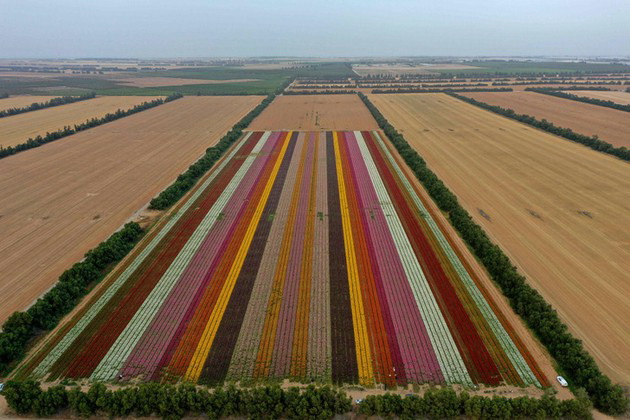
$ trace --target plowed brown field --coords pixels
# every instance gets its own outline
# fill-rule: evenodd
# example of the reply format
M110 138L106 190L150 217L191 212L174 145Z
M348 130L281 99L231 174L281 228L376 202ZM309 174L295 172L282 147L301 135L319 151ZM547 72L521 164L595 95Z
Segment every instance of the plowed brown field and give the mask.
M592 98L602 100L606 100L625 105L630 104L630 92L616 91L574 91L572 92L568 92L579 96Z
M119 108L125 110L146 101L156 99L156 97L120 96L111 96L96 98L65 105L58 106L11 116L0 119L0 145L7 147L23 143L29 138L55 131L64 127L84 122L92 117L101 117L110 112L114 112Z
M378 125L358 96L354 94L336 94L332 95L290 95L278 96L250 125L248 129L253 130L279 130L283 129L292 130L373 130L378 129Z
M0 99L0 111L9 109L10 108L20 108L28 106L34 103L40 103L45 102L51 99L55 98L55 96L13 96L4 99Z
M561 127L570 128L576 132L587 135L598 135L600 139L608 142L617 147L623 146L630 147L630 113L609 108L533 92L485 92L481 93L465 93L464 95L490 104L513 109L516 113L532 115L539 119L546 119Z
M54 284L60 274L83 257L85 252L105 239L172 181L211 146L242 117L261 101L263 97L245 96L224 97L187 97L86 131L32 150L0 160L0 288L0 324L14 311L23 309Z
M630 230L630 164L489 112L442 94L410 94L406 95L370 95L371 100L418 151L436 173L456 195L475 220L506 252L519 269L556 309L575 335L580 338L605 372L623 385L630 385L630 330L626 327L630 314Z

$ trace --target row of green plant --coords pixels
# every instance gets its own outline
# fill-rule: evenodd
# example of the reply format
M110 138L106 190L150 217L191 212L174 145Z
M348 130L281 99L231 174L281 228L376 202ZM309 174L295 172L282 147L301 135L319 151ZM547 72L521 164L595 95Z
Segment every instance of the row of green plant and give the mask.
M516 398L477 396L472 396L465 392L458 394L450 388L430 389L422 396L410 395L403 397L398 394L369 395L359 405L359 413L368 416L377 416L385 418L391 418L395 417L403 419L432 418L440 419L465 417L473 419L488 419L537 418L541 419L562 418L588 419L592 417L591 412L592 405L584 393L575 399L565 400L559 400L552 396L546 394L542 398L520 397Z
M630 112L630 104L621 104L608 100L602 100L594 98L586 97L567 93L548 88L526 88L525 90L557 97L591 104L615 109L627 112Z
M540 80L533 82L529 81L519 82L498 82L492 83L493 86L510 85L527 85L532 84L543 85L547 84L562 85L566 84L581 85L586 86L584 87L595 85L621 85L625 84L620 80L610 81L582 81L578 82L574 80Z
M479 107L532 126L550 133L587 146L594 150L615 156L626 161L630 161L630 149L623 147L615 147L611 144L605 141L599 139L597 135L591 136L576 133L569 128L558 127L545 119L539 120L532 116L524 114L517 114L514 110L493 105L451 92L449 94L454 97L461 100Z
M57 97L41 103L35 102L27 106L18 108L18 107L0 110L0 118L6 117L23 113L58 106L95 98L96 96L95 91L78 96L69 96Z
M3 93L1 94L0 95L0 99L5 99L9 97L9 94L7 93Z
M137 105L127 110L123 110L119 109L113 113L108 113L102 117L90 119L80 124L76 124L72 127L68 126L53 132L47 132L44 136L38 135L34 138L30 138L25 142L14 146L4 147L0 144L0 159L6 157L13 155L19 152L38 147L45 144L106 123L155 107L164 103L169 102L181 98L181 94L177 93L171 95L164 99L157 99Z
M56 285L40 298L28 309L22 312L14 312L3 325L0 334L0 375L8 373L15 363L25 355L28 346L33 339L54 328L62 317L69 313L77 304L81 298L99 282L114 264L120 261L133 247L142 236L143 231L137 223L130 222L117 232L96 247L85 254L85 258L80 262L75 264L61 275Z
M290 82L289 80L275 92L267 97L228 131L216 145L207 149L205 155L192 165L183 173L179 175L175 182L165 189L156 197L151 200L149 209L164 210L176 203L187 192L192 188L195 184L220 158L231 145L242 136L244 130L273 100L277 94L281 93Z
M580 340L573 337L555 311L534 288L528 284L525 277L520 274L499 246L493 243L482 229L459 203L457 198L437 176L428 167L426 163L404 138L386 119L364 94L358 93L381 128L441 210L447 214L451 223L483 264L493 279L497 283L515 311L533 331L547 349L574 388L584 388L595 407L609 414L621 414L627 410L628 402L621 387L612 383L610 379L601 372L594 360L585 350Z
M237 388L233 387L210 389L189 384L180 384L176 386L169 384L147 383L115 390L109 390L101 383L93 384L87 392L75 387L68 389L61 385L42 390L39 384L32 381L20 382L8 381L3 393L10 408L18 414L34 414L39 417L48 417L69 410L72 415L86 417L97 415L112 417L132 416L137 417L158 416L163 418L178 419L183 417L204 415L212 419L231 417L316 419L329 418L352 411L351 399L342 391L328 386L316 387L312 385L302 389L295 387L285 389L275 386L248 388Z
M405 93L439 93L460 92L464 93L469 92L511 92L514 90L510 88L451 88L431 89L417 88L411 87L409 88L378 89L371 90L373 94Z

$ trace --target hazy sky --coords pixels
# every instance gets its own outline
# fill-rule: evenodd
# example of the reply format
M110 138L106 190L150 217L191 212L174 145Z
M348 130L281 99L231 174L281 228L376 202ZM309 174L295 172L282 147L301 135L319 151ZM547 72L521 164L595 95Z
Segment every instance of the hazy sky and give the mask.
M298 1L278 0L254 1L230 0L0 0L0 58L39 57L185 57L290 55L295 56L441 55L630 55L630 0L377 0Z

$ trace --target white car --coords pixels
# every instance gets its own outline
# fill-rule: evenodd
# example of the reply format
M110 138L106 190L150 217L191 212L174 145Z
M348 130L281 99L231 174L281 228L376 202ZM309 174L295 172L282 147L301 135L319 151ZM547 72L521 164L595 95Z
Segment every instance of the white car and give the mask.
M557 381L564 387L568 387L568 382L561 376L557 376Z
M4 384L2 383L0 383L0 392L2 392L4 387Z

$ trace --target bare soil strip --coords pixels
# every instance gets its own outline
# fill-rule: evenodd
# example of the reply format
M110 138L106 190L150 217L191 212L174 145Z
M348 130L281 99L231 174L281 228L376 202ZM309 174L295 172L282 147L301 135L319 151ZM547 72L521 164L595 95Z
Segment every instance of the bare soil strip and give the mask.
M231 97L187 97L57 141L46 146L3 159L0 163L0 276L0 324L15 310L23 310L54 284L61 273L83 257L84 253L108 237L198 158L241 118L261 101L263 97L245 96Z
M29 138L59 130L66 126L82 123L89 119L101 117L108 113L114 112L118 109L126 110L143 102L157 99L157 97L129 96L111 96L107 97L99 97L92 99L21 114L11 116L0 119L0 146L6 147L13 146L26 142Z
M616 147L630 147L630 113L605 107L532 92L477 92L473 93L462 93L467 96L490 104L513 109L516 113L531 115L539 119L546 119L556 125L567 128L584 135L597 135L600 139L610 143Z
M626 327L630 314L630 230L630 166L624 162L462 102L443 94L411 94L407 95L370 95L371 100L418 151L436 173L456 195L474 219L505 251L519 269L556 309L574 334L581 339L606 374L623 385L630 385L630 330Z
M250 125L248 129L253 130L282 130L280 129L309 131L316 130L371 130L378 129L376 122L358 96L353 94L341 95L290 95L278 96Z

